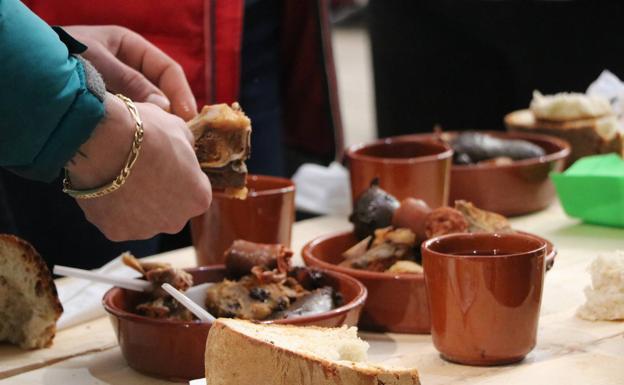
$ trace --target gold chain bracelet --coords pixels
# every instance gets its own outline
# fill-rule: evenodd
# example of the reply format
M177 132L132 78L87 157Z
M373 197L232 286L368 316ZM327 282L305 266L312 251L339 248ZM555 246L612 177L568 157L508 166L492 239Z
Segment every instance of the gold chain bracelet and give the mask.
M65 177L63 181L63 191L74 198L79 199L89 199L101 197L117 190L123 185L130 174L133 167L138 158L143 140L144 132L143 123L136 107L132 100L121 94L114 95L122 100L127 107L135 122L136 129L131 149L125 164L118 177L108 184L93 189L83 190L74 190L67 169L65 169Z

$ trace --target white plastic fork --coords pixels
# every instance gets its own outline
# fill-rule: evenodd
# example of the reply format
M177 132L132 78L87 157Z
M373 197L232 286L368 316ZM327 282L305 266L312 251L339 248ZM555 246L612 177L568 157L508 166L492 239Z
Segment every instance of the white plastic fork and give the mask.
M81 269L58 265L55 265L52 272L57 275L89 280L112 285L130 290L142 292L148 292L153 290L153 285L149 282L141 279L137 279L121 277L117 277L88 270Z

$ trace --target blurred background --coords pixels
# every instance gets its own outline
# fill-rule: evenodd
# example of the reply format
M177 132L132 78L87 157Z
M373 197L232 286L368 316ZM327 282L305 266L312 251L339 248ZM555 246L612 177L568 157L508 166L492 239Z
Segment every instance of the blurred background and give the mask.
M623 5L617 2L548 1L467 1L333 0L332 8L333 42L346 143L350 144L378 136L383 137L414 132L430 132L436 123L449 130L481 129L502 130L504 113L528 107L534 88L546 93L569 91L584 92L590 83L597 78L603 69L608 69L620 77L624 75L624 56L618 48Z

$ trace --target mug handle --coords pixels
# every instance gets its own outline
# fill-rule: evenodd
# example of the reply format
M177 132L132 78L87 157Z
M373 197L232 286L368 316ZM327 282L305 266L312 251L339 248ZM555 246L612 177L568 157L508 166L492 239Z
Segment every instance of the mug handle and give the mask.
M545 258L545 262L546 266L545 267L545 271L547 272L553 267L557 253L557 249L553 247L548 254L547 254Z

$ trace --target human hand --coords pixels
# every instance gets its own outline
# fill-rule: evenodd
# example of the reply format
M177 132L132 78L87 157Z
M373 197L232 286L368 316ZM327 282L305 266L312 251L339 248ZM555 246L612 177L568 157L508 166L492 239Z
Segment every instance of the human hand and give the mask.
M135 101L152 103L179 116L185 120L189 120L197 114L197 105L181 66L170 57L138 34L126 28L118 26L68 26L63 28L71 35L89 47L82 55L102 74L108 90L114 93L122 93Z
M126 181L118 190L98 198L77 200L87 219L101 230L105 236L114 241L149 238L161 232L178 233L190 218L199 215L208 210L211 200L211 187L208 178L201 170L192 146L192 136L183 120L149 103L135 103L144 124L144 138L138 159ZM106 116L95 129L90 139L82 145L79 152L67 166L73 186L77 189L89 189L107 184L118 176L129 154L135 130L135 124L123 101L108 93L105 99Z

